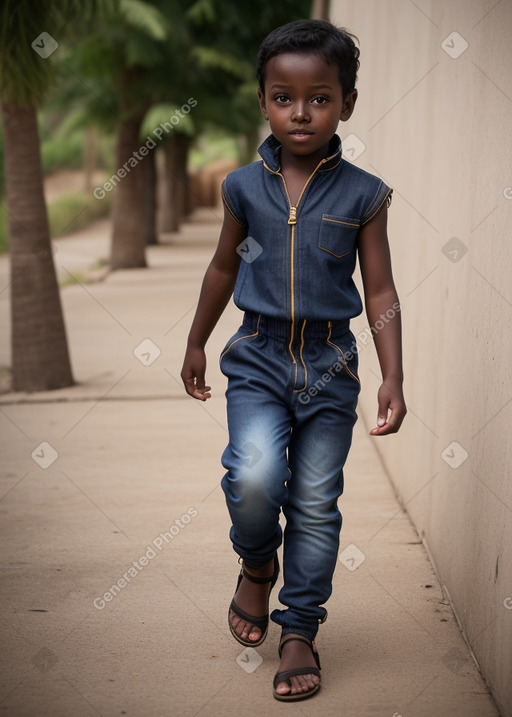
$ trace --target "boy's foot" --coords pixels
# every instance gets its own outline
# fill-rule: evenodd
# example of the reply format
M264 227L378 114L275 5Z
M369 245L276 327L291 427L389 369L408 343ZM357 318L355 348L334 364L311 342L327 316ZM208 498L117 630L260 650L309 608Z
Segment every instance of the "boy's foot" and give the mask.
M289 633L282 638L280 651L281 659L276 679L278 680L282 677L283 681L275 682L274 696L278 699L285 700L293 700L302 699L313 695L320 689L319 662L317 653L313 653L314 644L302 635ZM295 670L304 674L293 674ZM307 672L307 668L312 668L311 673Z
M262 629L246 618L253 617L263 625L266 617L268 625L268 604L270 592L277 577L278 566L277 561L273 560L261 569L248 568L244 563L235 595L229 611L229 624L234 635L242 640L242 644L247 643L261 644L263 633ZM257 580L264 580L264 582L253 582L245 576L244 572ZM233 608L237 608L240 615L235 612Z

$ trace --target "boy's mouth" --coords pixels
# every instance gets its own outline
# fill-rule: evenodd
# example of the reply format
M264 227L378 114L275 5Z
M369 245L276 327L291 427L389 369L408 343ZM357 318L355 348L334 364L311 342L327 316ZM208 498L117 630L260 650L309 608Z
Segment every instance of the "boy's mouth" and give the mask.
M289 132L289 135L296 140L300 141L304 141L308 139L309 137L313 135L313 133L306 130L301 130L297 129Z

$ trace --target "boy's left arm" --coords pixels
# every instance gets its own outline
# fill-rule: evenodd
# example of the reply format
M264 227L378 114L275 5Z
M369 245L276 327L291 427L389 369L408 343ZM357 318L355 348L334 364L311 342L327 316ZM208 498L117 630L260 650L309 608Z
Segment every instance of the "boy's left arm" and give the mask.
M378 409L377 426L370 431L371 435L383 435L398 432L407 411L402 390L403 379L400 304L393 280L387 232L387 207L383 207L375 217L360 230L358 244L359 259L364 290L367 317L372 331L379 361L383 380L378 392Z

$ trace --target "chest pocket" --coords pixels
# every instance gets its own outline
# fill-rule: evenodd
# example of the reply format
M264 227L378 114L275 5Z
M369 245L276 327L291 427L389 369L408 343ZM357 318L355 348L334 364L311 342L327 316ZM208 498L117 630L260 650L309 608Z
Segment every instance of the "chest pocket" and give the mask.
M355 220L332 215L323 214L322 218L318 243L318 247L337 259L339 259L349 254L354 250L357 236L360 226L359 222Z

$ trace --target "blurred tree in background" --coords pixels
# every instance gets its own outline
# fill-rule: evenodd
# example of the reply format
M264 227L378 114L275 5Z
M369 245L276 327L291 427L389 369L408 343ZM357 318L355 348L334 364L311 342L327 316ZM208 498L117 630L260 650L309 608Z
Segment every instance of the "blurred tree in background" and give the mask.
M114 121L116 125L117 139L114 203L112 217L112 239L110 265L112 269L139 267L145 266L145 247L147 242L143 208L147 202L144 190L145 168L152 160L144 162L140 159L139 150L141 146L141 125L145 114L152 105L157 85L155 79L162 66L164 42L178 42L179 36L171 24L153 3L137 0L120 0L105 7L102 20L91 34L78 44L71 59L75 75L86 78L88 91L86 98L88 115L107 127ZM141 159L149 158L150 152ZM104 201L100 195L97 201Z
M39 390L72 384L72 377L55 275L44 196L36 109L43 107L43 134L48 140L57 137L44 154L47 166L83 163L86 184L91 192L99 147L115 136L115 157L101 159L109 180L94 191L95 203L103 208L113 199L111 269L146 266L145 246L157 242L157 195L163 196L163 230L176 231L184 214L189 191L187 170L190 151L201 138L220 131L235 138L240 164L253 159L261 120L256 95L255 61L259 43L270 30L293 19L311 16L311 0L282 0L278 4L260 0L244 3L235 0L63 0L3 0L0 12L0 89L2 100L8 229L12 271L13 362L12 369L14 390ZM165 157L164 191L157 192L157 156Z
M48 220L44 196L36 110L41 103L53 79L53 68L46 55L52 48L52 40L46 33L41 35L44 28L59 28L66 31L67 16L83 10L78 0L65 0L57 5L49 0L42 0L35 4L28 0L4 0L0 10L0 91L2 99L2 109L7 207L11 258L12 386L14 390L36 391L71 386L73 379L51 247Z

